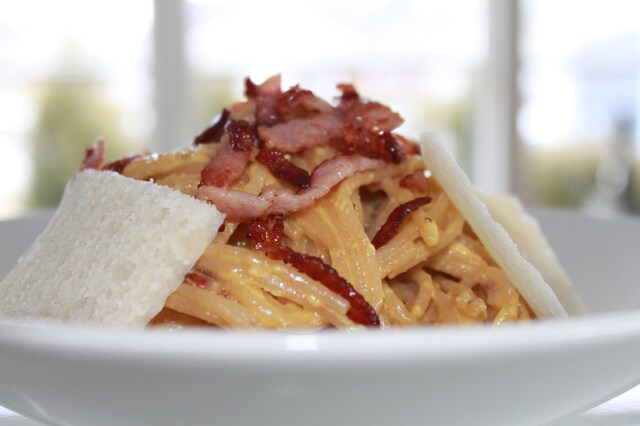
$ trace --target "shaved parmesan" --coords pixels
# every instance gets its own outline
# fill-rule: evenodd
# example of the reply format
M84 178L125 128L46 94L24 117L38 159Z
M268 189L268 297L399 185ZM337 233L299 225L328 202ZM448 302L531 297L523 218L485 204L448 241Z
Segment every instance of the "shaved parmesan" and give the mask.
M422 155L433 176L439 183L496 262L510 279L518 291L539 318L560 318L567 317L568 313L552 289L542 277L539 271L523 257L505 229L493 219L487 207L476 195L469 179L446 146L433 135L428 133L421 136Z
M513 196L489 194L476 191L477 196L487 205L493 218L504 227L518 248L523 257L532 264L539 271L543 278L551 287L569 314L580 314L585 312L585 305L574 291L569 278L557 259L556 253L544 237L540 225L535 218L527 213L519 199Z
M134 180L112 172L88 170L79 173L69 182L57 211L45 230L7 276L0 284L0 315L15 318L46 318L64 322L143 327L162 309L167 298L182 282L185 276L215 236L225 217L215 207L173 190L148 182Z

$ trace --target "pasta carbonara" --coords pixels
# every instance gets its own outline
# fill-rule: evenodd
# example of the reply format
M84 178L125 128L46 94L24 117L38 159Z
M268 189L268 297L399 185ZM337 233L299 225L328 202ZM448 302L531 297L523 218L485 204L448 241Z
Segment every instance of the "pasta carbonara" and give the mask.
M193 148L177 152L132 157L102 166L135 179L153 181L214 204L227 215L225 224L178 288L167 300L164 309L151 321L150 325L211 325L224 328L251 327L314 329L329 327L345 329L426 324L498 323L531 319L535 315L433 177L429 176L416 145L393 132L403 119L383 105L363 99L351 85L339 85L342 95L336 107L297 86L282 92L278 76L258 86L247 79L247 100L225 109L214 123L196 138ZM87 152L86 168L100 152L100 145Z

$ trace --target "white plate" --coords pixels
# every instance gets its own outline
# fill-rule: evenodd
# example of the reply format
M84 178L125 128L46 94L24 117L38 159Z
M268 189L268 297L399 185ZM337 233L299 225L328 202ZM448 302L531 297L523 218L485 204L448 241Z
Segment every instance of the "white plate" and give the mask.
M199 424L250 425L459 424L523 425L540 423L595 405L640 382L640 311L633 310L640 306L640 263L636 254L640 241L640 222L630 220L609 222L563 212L539 212L542 223L586 303L598 313L565 321L541 321L525 325L421 328L380 332L297 334L266 332L194 330L180 333L156 330L138 331L61 326L0 324L0 405L50 424L132 425ZM0 240L5 251L8 243L23 247L45 221L31 218L17 223L0 223ZM4 266L13 261L17 253L4 253Z

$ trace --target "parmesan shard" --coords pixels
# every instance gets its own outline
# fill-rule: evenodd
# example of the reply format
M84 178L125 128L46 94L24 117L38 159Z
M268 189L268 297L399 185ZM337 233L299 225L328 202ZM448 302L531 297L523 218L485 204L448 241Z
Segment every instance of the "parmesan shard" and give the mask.
M77 174L67 185L62 201L48 226L0 284L0 316L16 318L40 318L72 323L85 323L120 326L143 327L162 309L167 298L182 282L185 276L215 236L226 217L213 206L166 187L125 177L113 172L88 170Z
M568 276L558 260L555 252L543 235L540 225L536 219L527 213L519 199L513 196L489 194L476 190L476 194L487 206L494 220L501 224L509 234L511 238L524 258L532 264L540 273L543 278L551 287L569 314L574 315L585 313L586 309L584 303L574 291Z
M493 219L487 207L476 195L469 179L457 162L449 149L432 134L426 133L421 136L421 146L423 158L432 174L471 227L482 243L505 273L536 315L540 318L564 318L568 316L567 311L549 285L545 281L538 270L523 257L505 229Z

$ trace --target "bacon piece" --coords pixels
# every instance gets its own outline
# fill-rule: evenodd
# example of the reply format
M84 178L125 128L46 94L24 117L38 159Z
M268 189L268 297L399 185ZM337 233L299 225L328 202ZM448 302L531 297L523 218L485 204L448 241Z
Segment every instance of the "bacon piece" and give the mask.
M103 166L101 170L107 170L115 172L121 174L125 167L133 161L143 156L139 155L133 155L128 157L122 158L111 162Z
M226 221L235 222L244 222L259 217L264 216L269 210L273 202L273 197L258 196L241 191L228 189L212 185L202 186L195 193L196 198L215 205L218 210L226 214Z
M105 144L104 139L97 139L90 147L85 150L85 155L80 167L80 171L91 169L100 170L104 162Z
M273 227L270 231L267 219L257 219L251 222L248 228L247 236L256 242L256 249L264 251L269 258L283 261L290 264L299 271L322 284L330 290L344 298L351 304L346 316L355 322L367 326L379 326L380 322L375 310L349 282L340 276L334 268L323 262L320 258L297 252L288 247L282 246L283 217L276 217Z
M363 101L352 84L340 84L337 88L343 92L338 108L354 120L359 123L366 129L374 133L385 132L390 132L400 126L404 121L400 115L394 112L386 106L377 102Z
M254 131L251 125L246 120L238 120L230 123L227 129L229 136L231 148L236 151L249 152L252 150L254 143Z
M259 96L275 96L281 94L281 75L275 75L270 77L266 81L259 85L257 85L248 78L245 79L245 95L249 98L255 98Z
M357 154L371 158L381 158L388 162L400 163L404 157L405 154L393 135L389 133L381 132L376 134L352 123L349 123L344 126L343 136L330 139L330 144L341 153L346 154Z
M335 108L320 98L314 95L311 91L303 89L296 85L278 96L276 110L278 117L282 122L290 120L292 118L303 118L316 113L333 113Z
M331 105L316 96L309 90L302 89L297 85L292 87L286 91L282 93L280 75L270 78L260 85L256 85L249 79L245 79L245 93L248 98L252 100L255 106L254 111L255 122L259 125L264 126L272 126L278 123L286 122L294 118L303 118L313 114L322 113L331 113L335 110Z
M250 100L241 102L237 102L233 104L229 107L230 114L230 118L235 119L246 119L250 118L253 119L253 117L255 106L254 102Z
M420 207L431 202L431 198L426 196L417 198L402 204L395 208L390 214L385 222L372 240L373 246L377 249L381 247L391 240L398 232L401 224L409 215Z
M377 102L368 102L364 103L358 102L351 105L347 110L348 114L368 130L375 133L380 132L391 132L402 124L403 120L400 115L394 112L387 107Z
M344 105L350 102L360 102L360 96L355 88L352 84L341 83L336 86L342 93L340 100L340 103Z
M262 125L273 125L279 121L277 110L278 99L281 94L281 79L279 75L271 77L260 85L255 85L248 77L245 81L245 95L254 102L255 106L254 115L257 124Z
M305 106L306 101L311 98L315 97L311 91L305 89L301 89L297 84L277 97L276 111L281 121L285 121L288 119L293 117L307 114L309 111Z
M403 152L407 155L420 155L420 146L415 142L411 141L399 134L393 133L393 137L400 147Z
M266 148L262 148L256 158L256 160L268 167L272 174L286 181L299 189L306 189L310 184L310 177L307 171L297 166L288 160L282 152L275 150Z
M310 187L296 194L281 190L268 190L258 196L242 192L209 185L200 187L196 192L195 197L215 205L219 210L227 215L227 221L240 222L274 214L287 214L305 209L310 206L318 199L324 196L336 185L345 179L359 172L380 168L385 164L382 160L368 158L356 155L352 156L339 155L323 162L315 168L311 175Z
M401 162L404 158L405 154L402 150L401 146L397 142L395 138L391 133L384 132L380 134L386 154L390 157L391 161L397 164Z
M327 114L317 114L302 118L294 118L286 122L277 124L271 127L262 126L258 127L258 135L267 147L288 153L295 153L311 147L326 145L333 138L341 137L343 132L343 122L337 115Z
M228 109L224 108L217 118L217 120L193 140L195 145L212 143L215 142L219 142L225 130L225 127L229 118L230 114Z
M380 326L380 321L373 307L366 301L362 295L355 290L351 283L341 277L335 269L323 262L320 258L296 252L287 248L286 261L298 270L313 279L322 283L325 287L349 301L350 307L347 313L347 317L357 323L367 326Z
M228 135L223 135L220 146L206 166L201 171L200 187L212 185L218 187L225 188L239 177L246 166L249 157L246 153L236 151L231 148L230 139Z
M254 135L252 126L247 122L243 120L229 122L227 129L227 134L223 135L218 149L210 161L201 172L201 180L199 186L208 186L212 185L217 187L226 188L238 179L242 174L248 162L253 147Z
M403 146L390 132L404 122L400 116L385 106L375 102L363 101L352 85L344 84L338 86L342 92L339 107L333 107L317 97L311 92L295 86L283 93L278 92L273 81L269 80L260 86L248 85L247 92L256 102L255 116L260 139L267 147L287 153L295 153L313 147L326 145L332 141L342 141L336 144L342 147L341 152L351 154L355 153L373 158L382 158L387 161L400 162L404 156ZM262 88L265 84L269 89Z
M276 215L272 217L273 223L271 227L269 225L269 218L258 218L251 221L247 228L247 237L254 241L256 244L256 248L260 250L263 249L267 250L281 247L282 243L284 228L284 222L285 216L281 215Z
M312 173L311 180L311 186L304 193L316 192L322 196L329 192L333 187L345 179L354 175L357 173L380 168L384 166L384 162L380 160L367 158L362 156L356 155L350 156L340 155L326 160L316 167Z

